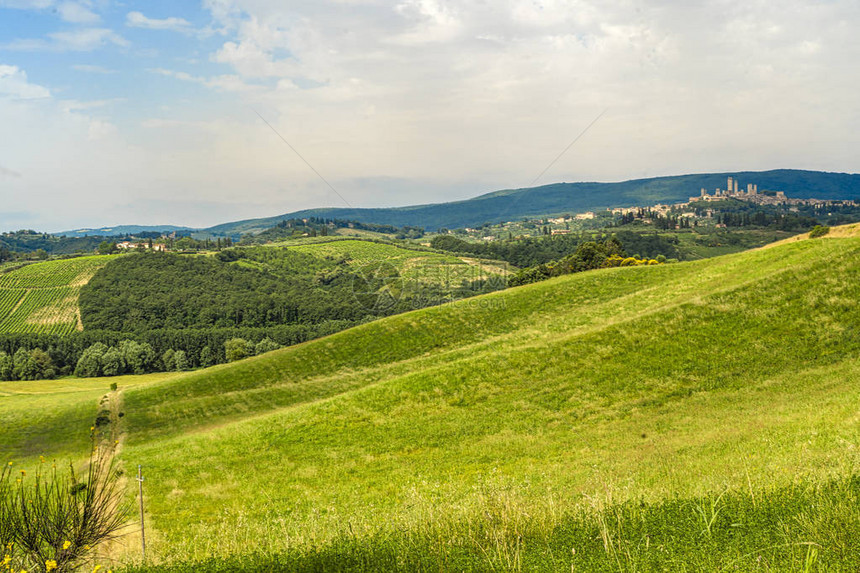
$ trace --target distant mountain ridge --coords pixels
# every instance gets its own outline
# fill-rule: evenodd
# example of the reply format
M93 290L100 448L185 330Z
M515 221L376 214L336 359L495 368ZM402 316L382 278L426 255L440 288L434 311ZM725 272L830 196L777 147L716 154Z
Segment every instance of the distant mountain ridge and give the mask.
M767 171L749 171L668 176L609 183L592 182L558 183L532 188L500 190L462 201L391 208L318 208L287 213L279 216L226 223L197 231L202 235L220 236L259 232L289 218L324 217L398 226L419 226L431 231L441 228L476 227L488 222L494 223L524 218L590 211L609 208L686 201L690 196L698 195L703 187L711 193L717 188L726 188L727 177L737 178L742 189L749 183L757 184L759 191L784 191L788 197L830 199L860 199L860 175L843 173L782 169Z
M197 229L186 227L170 225L157 225L153 226L137 225L119 225L114 227L84 228L54 233L53 234L59 236L73 237L96 236L113 236L132 235L144 232L170 233L176 231L192 231Z
M717 188L726 188L727 177L734 177L744 189L748 183L757 184L759 191L784 191L789 198L860 199L860 174L853 174L787 169L766 171L747 171L666 176L607 183L595 182L557 183L531 188L507 189L488 193L463 201L387 208L319 208L296 211L276 216L236 221L198 229L174 226L141 226L127 225L70 231L55 234L68 236L99 235L103 236L131 234L147 231L164 232L191 230L197 238L232 236L259 232L272 227L284 219L315 217L348 220L388 225L422 227L429 231L445 228L476 227L484 224L534 217L599 210L608 208L680 202L699 194L701 187L711 193Z

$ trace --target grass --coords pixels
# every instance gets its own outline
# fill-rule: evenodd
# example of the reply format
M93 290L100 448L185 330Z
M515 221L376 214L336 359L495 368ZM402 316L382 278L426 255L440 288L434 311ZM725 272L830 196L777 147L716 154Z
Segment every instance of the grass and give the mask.
M737 491L695 498L674 498L651 504L635 501L559 515L550 508L511 507L505 489L484 490L480 511L467 521L444 521L430 516L425 526L416 529L405 524L393 535L376 534L364 539L346 528L335 538L323 544L287 548L277 553L247 553L155 566L126 568L127 573L216 573L238 571L302 572L307 571L577 571L598 572L655 571L855 571L860 564L860 554L855 551L860 533L860 515L851 507L859 502L860 482L857 478L829 481L816 488L793 486L757 492Z
M97 270L107 263L109 256L91 256L31 264L0 275L0 333L32 332L37 333L65 334L81 328L78 296L81 286L85 285Z
M120 388L130 388L144 384L152 384L172 378L176 373L162 373L142 376L125 376L112 378L84 379L70 378L46 381L28 381L0 382L0 460L12 461L26 466L41 455L59 459L85 457L89 450L89 429L93 424L99 399L108 392L111 383L116 382Z
M860 396L860 341L855 332L860 320L860 240L831 236L718 258L674 265L609 269L569 276L377 321L321 339L233 364L166 378L124 389L124 461L145 466L152 552L173 571L255 569L288 570L691 570L857 570L857 488ZM20 419L43 403L53 414L27 422L28 432L51 440L55 422L77 406L49 393L6 409L3 419ZM212 556L218 559L201 564L181 564Z

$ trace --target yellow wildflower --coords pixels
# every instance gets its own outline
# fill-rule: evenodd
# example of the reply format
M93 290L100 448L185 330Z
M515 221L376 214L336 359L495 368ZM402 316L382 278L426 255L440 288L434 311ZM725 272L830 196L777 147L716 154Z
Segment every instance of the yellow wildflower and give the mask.
M98 573L98 572L102 567L102 565L98 564L94 566L94 568L92 573Z
M22 476L26 476L26 471L24 470L20 470Z
M11 556L7 554L4 558L2 564L4 565L8 565L11 561Z
M54 560L46 560L45 564L45 568L47 572L53 571L53 570L57 569L57 562Z
M66 540L63 545L63 550L68 550L71 545L71 542L67 540Z

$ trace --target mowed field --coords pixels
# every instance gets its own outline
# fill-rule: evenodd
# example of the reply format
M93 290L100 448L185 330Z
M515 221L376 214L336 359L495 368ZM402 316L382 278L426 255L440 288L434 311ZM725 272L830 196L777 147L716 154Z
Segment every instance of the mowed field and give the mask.
M91 256L31 264L15 270L0 274L0 333L40 333L65 334L81 329L78 295L82 286L109 260L109 256Z
M609 269L578 274L380 320L324 338L229 365L119 384L123 411L123 464L144 466L147 510L153 565L130 568L135 571L333 570L536 571L856 571L860 565L860 361L860 238L827 237L691 263ZM54 443L56 419L86 423L85 407L101 390L71 395L27 395L16 385L0 385L4 418L26 420L26 444L7 428L2 443L21 459L72 452L73 446ZM50 412L27 420L26 412Z

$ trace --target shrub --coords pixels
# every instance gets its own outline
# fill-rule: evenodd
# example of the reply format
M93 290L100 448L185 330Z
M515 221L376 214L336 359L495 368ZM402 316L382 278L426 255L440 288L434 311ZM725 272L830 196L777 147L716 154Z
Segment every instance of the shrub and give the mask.
M816 225L809 233L809 239L816 238L827 235L831 231L829 226Z
M50 471L46 471L44 462L31 479L24 471L13 481L12 464L4 465L0 471L0 542L4 551L4 566L7 570L45 571L47 564L53 562L51 568L57 572L73 571L90 558L99 544L114 537L125 524L128 514L123 491L118 484L118 475L109 456L100 456L94 443L85 475L78 476L70 462L68 471L59 471L54 464Z

